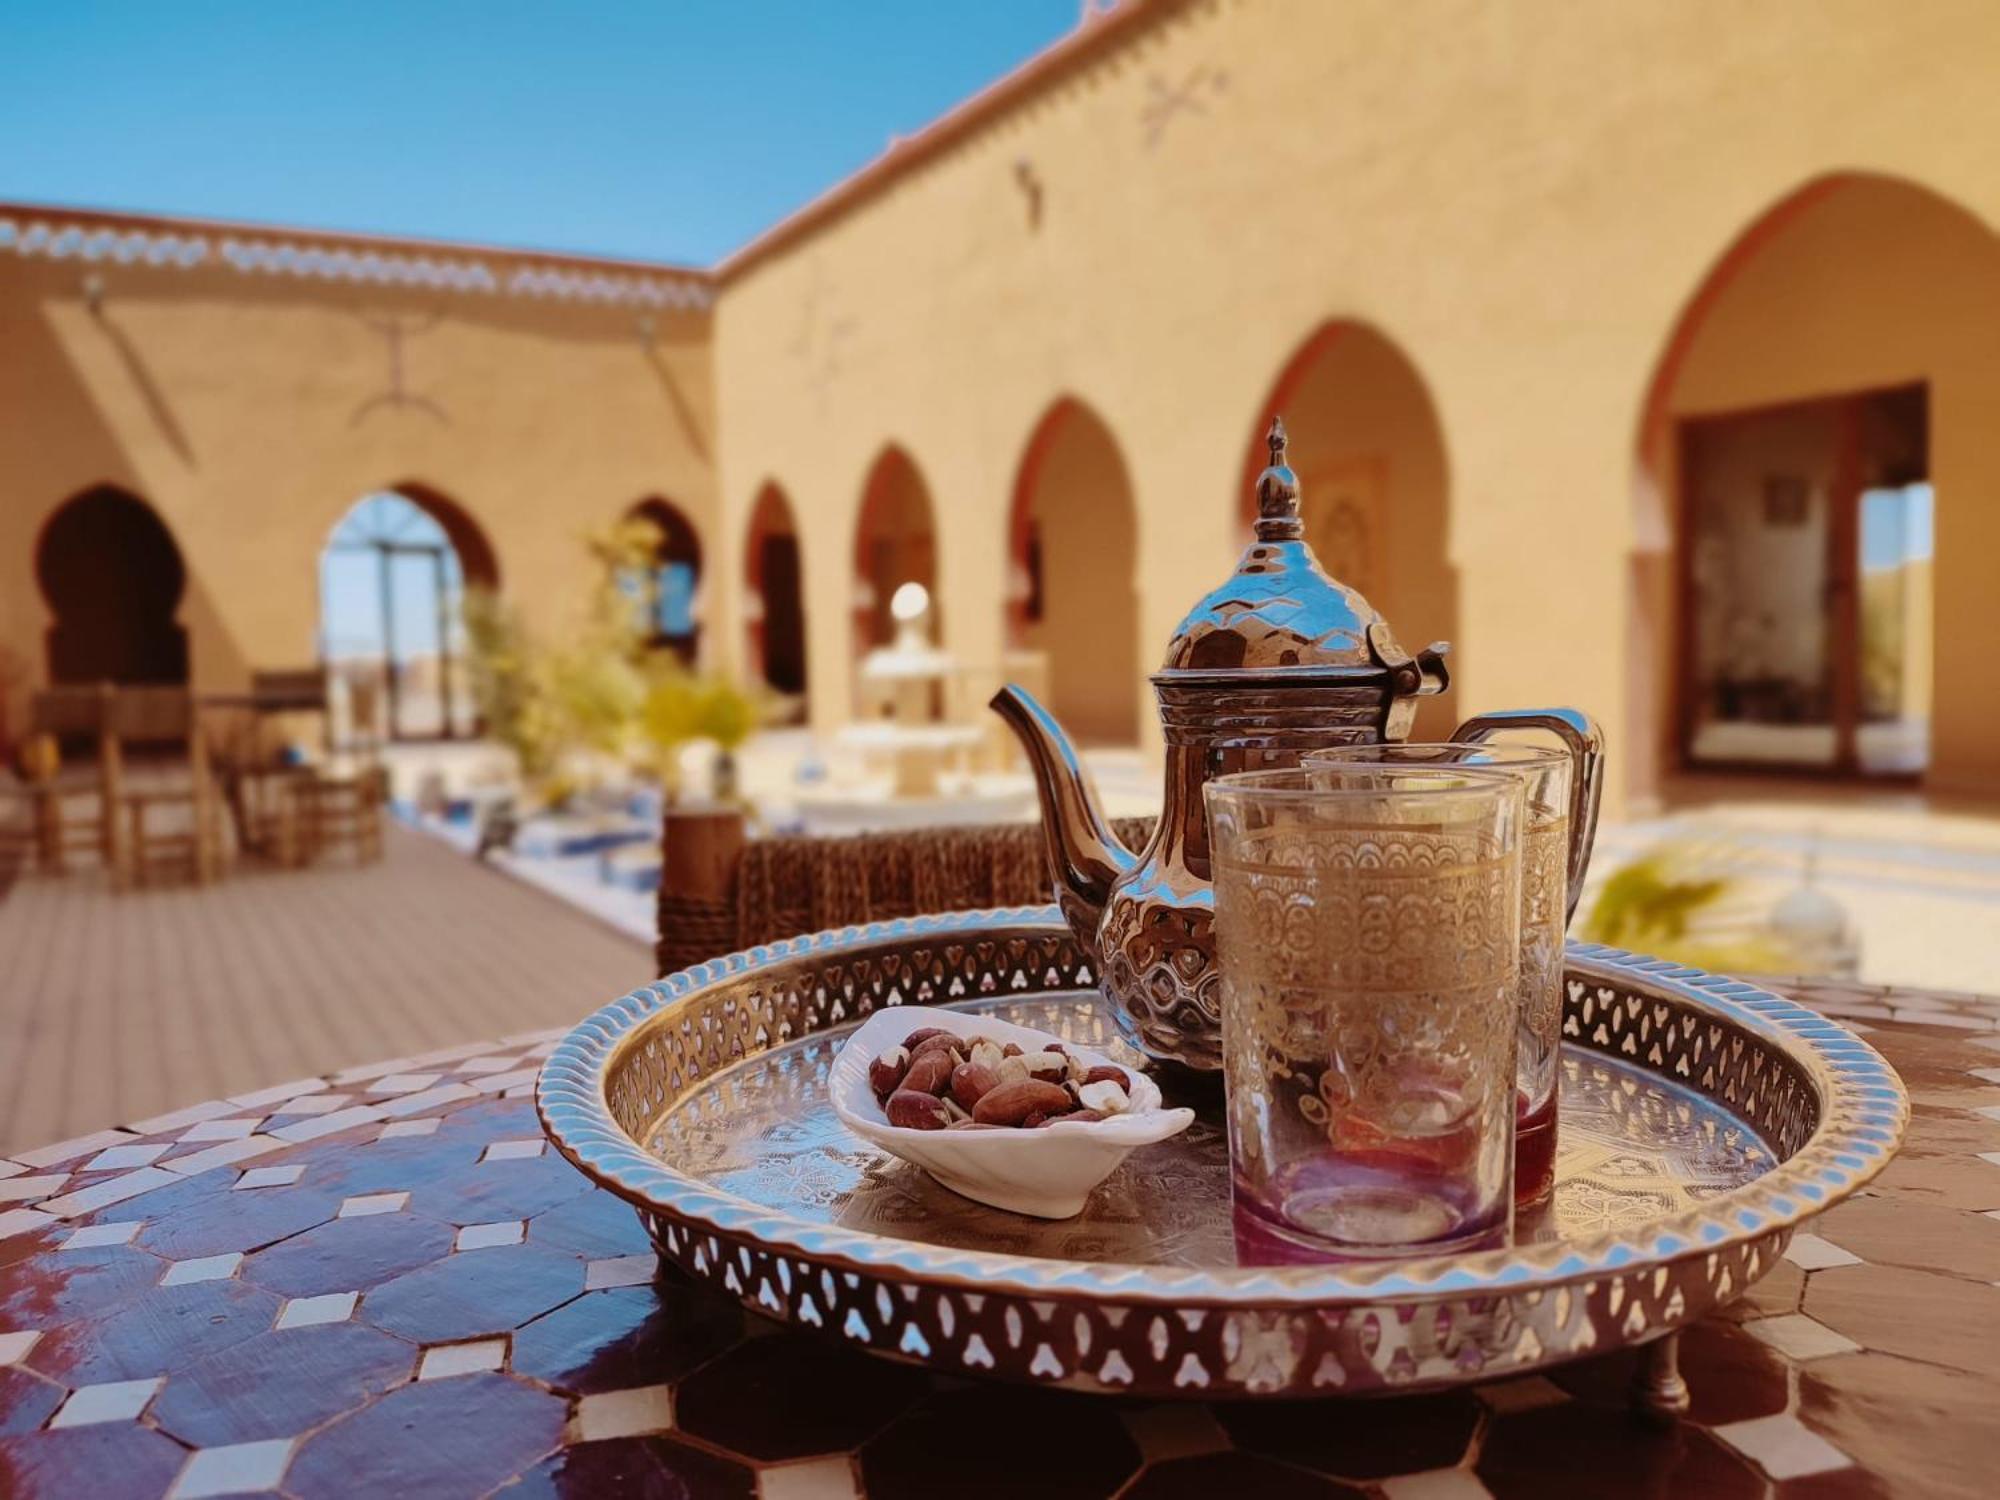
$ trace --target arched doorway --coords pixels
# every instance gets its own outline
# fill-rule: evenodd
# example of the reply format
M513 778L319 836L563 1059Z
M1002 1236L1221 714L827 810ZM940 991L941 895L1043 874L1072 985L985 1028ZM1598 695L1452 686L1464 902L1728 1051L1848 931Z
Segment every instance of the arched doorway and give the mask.
M866 481L855 533L855 588L853 605L857 655L890 642L896 632L889 605L897 588L908 581L922 584L933 600L933 631L940 633L941 614L936 585L936 539L930 495L921 474L901 447L891 446L875 462Z
M171 532L150 505L120 488L100 485L70 498L53 514L41 533L36 552L37 579L54 618L46 637L48 679L54 684L119 683L176 684L189 680L187 631L174 619L187 581L184 564Z
M1009 523L1009 578L1006 604L1008 648L1038 657L1053 713L1079 742L1131 746L1139 740L1143 676L1136 577L1137 515L1128 474L1112 434L1098 416L1080 402L1065 397L1048 410L1034 431L1018 472Z
M745 556L746 582L745 610L749 641L749 661L769 690L797 704L794 712L786 716L802 721L806 714L808 685L802 567L799 539L790 504L776 484L765 485L751 512Z
M1847 173L1809 183L1764 214L1709 270L1667 340L1642 413L1639 436L1634 606L1635 738L1651 754L1648 768L1916 777L1938 764L1965 783L1995 771L1993 703L2000 681L1991 646L2000 632L1989 567L2000 529L1985 501L2000 483L2000 450L1989 416L2000 395L2000 352L1980 311L2000 306L2000 238L1974 216L1920 186L1883 177ZM1954 682L1950 696L1934 696L1934 681Z
M1246 534L1255 512L1254 479L1268 461L1265 437L1272 416L1282 414L1290 437L1289 462L1301 479L1306 538L1331 576L1357 589L1387 619L1407 649L1436 640L1452 641L1457 661L1470 643L1458 641L1458 583L1448 552L1450 496L1448 463L1436 410L1423 378L1402 349L1372 326L1349 320L1333 320L1316 329L1287 362L1248 436L1237 502ZM1417 734L1447 733L1455 716L1449 695L1421 700Z
M702 550L697 532L683 512L667 500L653 496L631 507L627 519L650 526L656 535L650 569L636 585L653 644L673 651L684 663L694 664L700 637L696 606L702 566Z
M480 729L464 661L463 605L466 588L497 589L498 574L491 548L468 515L454 503L425 487L403 485L363 497L336 526L321 557L321 657L353 694L356 722L377 724L391 740L433 740L474 736Z

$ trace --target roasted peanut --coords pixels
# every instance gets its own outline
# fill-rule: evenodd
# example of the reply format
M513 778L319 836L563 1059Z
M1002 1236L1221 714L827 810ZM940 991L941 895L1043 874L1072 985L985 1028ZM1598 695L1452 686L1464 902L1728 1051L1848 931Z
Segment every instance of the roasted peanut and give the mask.
M937 1130L948 1128L949 1116L944 1101L930 1094L914 1091L906 1088L891 1094L884 1109L890 1125L921 1130Z
M922 1043L936 1036L949 1034L943 1028L927 1027L914 1029L903 1038L903 1045L913 1054Z
M1058 1123L1099 1121L1108 1117L1102 1112L1092 1109L1078 1109L1066 1114L1047 1116L1037 1123L1042 1126Z
M1063 1054L1048 1050L1025 1054L1021 1060L1031 1076L1059 1083L1068 1076L1068 1060Z
M942 1093L949 1084L954 1065L949 1051L931 1051L914 1057L902 1081L901 1090L934 1095Z
M951 1096L964 1108L972 1109L981 1097L998 1085L999 1080L993 1070L976 1062L965 1062L952 1071L950 1083Z
M911 1049L911 1055L913 1059L933 1051L956 1051L960 1049L961 1039L953 1033L940 1031L923 1040Z
M1085 1085L1108 1081L1116 1084L1129 1095L1131 1088L1129 1077L1123 1069L1108 1064L1091 1067L1079 1081Z
M910 1060L907 1050L897 1045L870 1062L869 1079L871 1087L879 1099L885 1098L899 1087L907 1071Z
M1098 1110L1111 1114L1123 1113L1131 1109L1130 1100L1126 1090L1114 1081L1106 1080L1084 1085L1078 1089L1078 1100L1086 1108Z
M983 1123L1019 1125L1034 1113L1048 1114L1067 1113L1074 1104L1067 1091L1058 1085L1032 1079L998 1085L981 1097L973 1111L974 1119Z

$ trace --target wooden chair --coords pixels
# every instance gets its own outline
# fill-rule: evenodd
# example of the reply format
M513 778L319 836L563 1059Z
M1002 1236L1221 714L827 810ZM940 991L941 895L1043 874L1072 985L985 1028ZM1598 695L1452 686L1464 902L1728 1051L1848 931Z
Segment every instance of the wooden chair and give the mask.
M307 863L310 855L305 838L306 828L301 787L315 775L312 766L280 765L239 758L227 765L223 777L229 809L235 828L239 847L288 869Z
M258 716L311 714L318 717L320 747L323 753L333 749L328 673L322 664L306 668L252 671L250 697Z
M224 856L221 801L210 764L207 740L197 700L187 688L141 686L117 688L110 701L107 738L111 741L109 803L123 828L113 865L114 883L121 887L146 883L160 866L179 864L197 883L208 883L220 875ZM135 778L126 763L128 748L135 744L158 745L166 742L184 747L185 760L158 777Z
M268 712L325 712L328 706L328 681L325 666L314 666L309 668L252 671L251 695L261 709Z
M116 866L121 832L114 811L119 768L119 745L110 731L110 705L115 690L108 684L46 688L32 695L29 718L29 744L36 747L23 756L22 779L0 789L8 801L27 807L26 829L15 826L9 842L32 851L37 870L59 874L67 871L72 854L93 850L107 869ZM61 744L95 743L98 758L94 771L84 776L65 775L61 766Z

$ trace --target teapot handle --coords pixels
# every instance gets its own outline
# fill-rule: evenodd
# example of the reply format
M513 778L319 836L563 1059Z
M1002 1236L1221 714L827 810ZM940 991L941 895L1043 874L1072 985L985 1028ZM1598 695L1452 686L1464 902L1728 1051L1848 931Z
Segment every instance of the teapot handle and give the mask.
M1603 787L1604 745L1602 730L1590 716L1572 707L1497 711L1472 717L1460 725L1451 736L1452 742L1478 744L1510 731L1542 730L1561 739L1572 758L1571 831L1568 861L1567 916L1572 918L1581 895L1593 848Z

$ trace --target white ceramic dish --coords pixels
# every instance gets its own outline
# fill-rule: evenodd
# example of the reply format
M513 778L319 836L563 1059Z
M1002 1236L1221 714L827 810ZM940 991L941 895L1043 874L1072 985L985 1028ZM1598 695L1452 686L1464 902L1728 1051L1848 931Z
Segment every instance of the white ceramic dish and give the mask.
M919 1006L897 1006L877 1011L851 1035L834 1060L829 1079L832 1106L846 1128L884 1150L929 1172L941 1184L980 1203L1037 1217L1059 1219L1080 1213L1089 1194L1133 1149L1167 1139L1185 1129L1195 1118L1192 1109L1165 1109L1159 1087L1141 1072L1124 1068L1132 1083L1130 1111L1104 1120L1053 1124L1035 1129L921 1130L889 1125L867 1078L870 1063L914 1030L937 1027L969 1038L977 1035L1035 1052L1054 1041L1087 1065L1111 1064L1114 1060L1053 1035L985 1016Z

